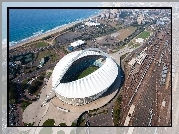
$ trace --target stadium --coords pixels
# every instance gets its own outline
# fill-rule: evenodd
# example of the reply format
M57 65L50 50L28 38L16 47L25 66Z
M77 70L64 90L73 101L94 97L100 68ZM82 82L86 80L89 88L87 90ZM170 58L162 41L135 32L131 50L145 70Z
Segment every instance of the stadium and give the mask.
M90 48L84 50L76 51L69 53L58 62L55 67L52 74L52 90L55 91L56 96L62 101L68 104L75 105L75 106L87 104L97 99L104 94L113 83L117 77L118 75L118 67L117 65L110 56L99 49L95 48Z

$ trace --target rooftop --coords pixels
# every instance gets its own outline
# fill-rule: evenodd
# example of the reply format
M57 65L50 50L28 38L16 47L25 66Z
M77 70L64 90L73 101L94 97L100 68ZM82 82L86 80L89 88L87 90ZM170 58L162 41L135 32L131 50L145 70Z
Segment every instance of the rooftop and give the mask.
M85 41L79 40L77 41L76 41L70 44L72 47L76 47L85 43L83 42Z

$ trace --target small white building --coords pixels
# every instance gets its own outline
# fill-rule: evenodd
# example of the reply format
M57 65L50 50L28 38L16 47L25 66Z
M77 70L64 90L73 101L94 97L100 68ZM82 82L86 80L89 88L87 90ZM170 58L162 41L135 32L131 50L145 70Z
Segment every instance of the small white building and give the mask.
M85 22L85 25L90 26L95 26L100 25L100 23L90 22Z
M79 41L76 41L70 44L73 48L74 46L74 48L79 46L85 43L85 42L81 40L77 40Z
M140 54L140 55L137 56L137 63L141 65L147 55L146 53L142 51Z

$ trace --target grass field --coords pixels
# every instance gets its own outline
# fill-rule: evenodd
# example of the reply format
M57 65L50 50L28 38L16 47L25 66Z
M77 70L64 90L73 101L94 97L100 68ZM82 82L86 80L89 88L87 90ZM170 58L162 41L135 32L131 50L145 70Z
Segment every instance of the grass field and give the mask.
M138 28L134 27L130 26L130 27L123 29L122 29L118 31L120 34L121 35L117 36L118 39L122 41L124 41L125 37L126 38L133 33L134 33L134 31Z
M113 117L114 115L113 121L115 126L117 126L117 125L119 122L121 109L120 104L121 106L122 97L120 96L118 96L114 104L114 108Z
M51 51L50 50L46 50L44 51L40 51L38 54L37 60L40 61L42 57L43 58L46 56L51 55Z
M90 67L86 69L79 75L78 79L80 79L92 73L98 69L100 67L91 66L93 67Z
M118 48L119 50L125 48L126 46L127 45L123 45Z
M54 122L55 123L54 119L49 119L45 121L42 126L54 126Z
M148 31L144 31L139 35L136 37L139 38L145 39L150 36L150 32Z
M126 47L126 45L121 45L123 46L118 46L120 47L116 48L114 52L116 52Z
M73 122L71 126L77 126L77 124Z
M51 74L53 73L51 72L47 72L49 73L45 76L48 78L50 78Z
M129 53L129 52L121 56L122 61Z
M36 48L43 47L44 47L48 45L48 43L44 42L38 42L35 46Z
M132 46L134 47L131 48L135 48L141 45L140 44L140 43L138 43Z
M128 45L128 47L131 47L133 44L132 40Z
M46 56L50 56L50 61L54 62L55 60L59 60L60 59L59 55L55 52L55 50L50 49L52 50L47 50L39 52L37 59L37 61L39 61Z
M68 126L64 123L60 123L59 126Z

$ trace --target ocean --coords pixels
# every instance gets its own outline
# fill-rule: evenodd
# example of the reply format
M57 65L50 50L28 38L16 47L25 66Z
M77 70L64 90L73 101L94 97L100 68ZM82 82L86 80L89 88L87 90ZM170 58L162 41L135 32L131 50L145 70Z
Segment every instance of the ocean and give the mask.
M72 22L82 20L94 15L96 15L98 14L100 10L98 9L10 9L9 12L9 39L10 45L14 45L18 43L34 37L42 34L63 25L68 24Z

